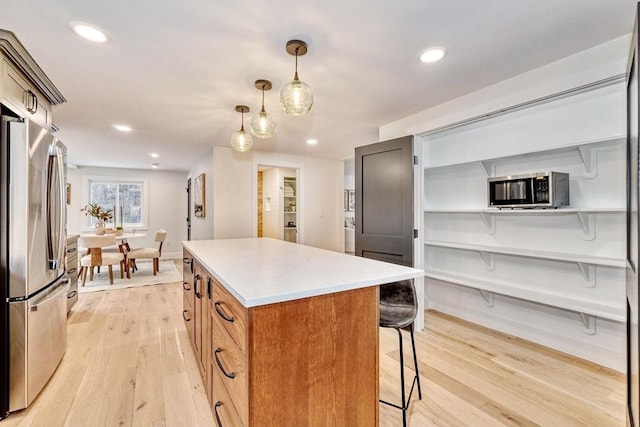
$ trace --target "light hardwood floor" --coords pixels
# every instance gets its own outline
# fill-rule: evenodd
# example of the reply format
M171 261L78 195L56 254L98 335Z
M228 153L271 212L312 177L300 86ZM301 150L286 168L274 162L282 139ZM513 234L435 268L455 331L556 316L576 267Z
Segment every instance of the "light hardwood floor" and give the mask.
M25 426L215 426L181 316L182 287L176 284L82 294L69 319L68 349L63 361L45 389L29 409L13 414L0 423L0 427ZM625 390L623 375L571 357L434 312L427 312L426 331L416 333L424 399L411 403L410 426L486 426L519 425L564 426L623 426ZM380 336L381 397L394 401L399 395L397 334L392 330L382 329ZM398 410L380 405L380 426L399 426L401 418ZM407 351L408 365L412 359Z

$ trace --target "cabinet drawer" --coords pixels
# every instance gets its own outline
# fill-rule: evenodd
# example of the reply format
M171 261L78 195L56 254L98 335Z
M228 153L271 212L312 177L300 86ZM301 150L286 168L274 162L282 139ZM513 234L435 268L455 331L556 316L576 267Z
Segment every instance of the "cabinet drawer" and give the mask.
M222 285L212 278L212 299L211 316L214 320L212 323L216 324L229 334L229 335L239 348L243 354L246 354L246 327L247 311Z
M70 239L72 240L67 240L67 246L66 250L67 256L70 256L74 254L77 254L78 248L77 239Z
M182 286L183 288L183 292L185 300L188 300L190 306L193 307L195 300L194 285L192 276L183 277L183 282Z
M213 322L211 353L211 362L212 370L217 372L219 376L219 381L223 383L231 398L238 413L245 422L248 414L248 381L246 368L247 364L245 356L219 322Z
M213 361L213 365L211 371L212 391L211 408L213 416L217 426L228 427L243 427L247 425L245 420L240 416L227 390L226 389L220 373L215 365L215 361Z

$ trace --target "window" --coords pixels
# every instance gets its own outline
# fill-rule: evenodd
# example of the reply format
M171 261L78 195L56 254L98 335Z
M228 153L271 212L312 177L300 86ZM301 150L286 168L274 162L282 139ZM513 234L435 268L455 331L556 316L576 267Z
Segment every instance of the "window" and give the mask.
M111 222L113 226L121 226L127 229L147 229L147 201L148 195L146 179L140 178L98 177L84 177L88 203L97 203L105 209L112 209L114 213ZM96 219L90 216L86 216L85 226L91 227L95 224Z

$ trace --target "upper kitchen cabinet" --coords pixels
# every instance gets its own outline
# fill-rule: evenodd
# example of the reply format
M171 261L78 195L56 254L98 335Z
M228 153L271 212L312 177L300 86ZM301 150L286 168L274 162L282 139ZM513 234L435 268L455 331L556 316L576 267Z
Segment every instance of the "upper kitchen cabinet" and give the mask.
M52 105L56 105L66 101L62 95L12 32L0 29L0 67L1 71L0 92L0 102L21 117L27 118L50 131L52 123Z

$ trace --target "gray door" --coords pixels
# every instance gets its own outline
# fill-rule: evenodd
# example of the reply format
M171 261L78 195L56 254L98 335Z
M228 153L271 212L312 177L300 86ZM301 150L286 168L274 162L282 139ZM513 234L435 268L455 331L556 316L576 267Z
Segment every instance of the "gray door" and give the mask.
M356 204L355 211L355 255L413 267L414 212L413 169L413 137L410 136L355 148L355 157Z

